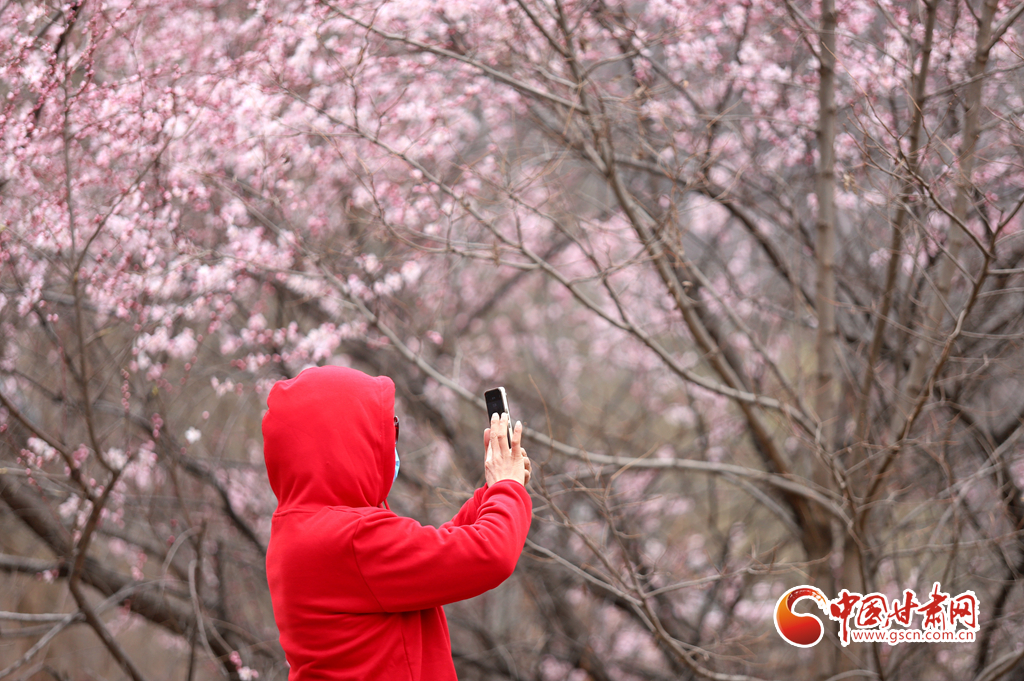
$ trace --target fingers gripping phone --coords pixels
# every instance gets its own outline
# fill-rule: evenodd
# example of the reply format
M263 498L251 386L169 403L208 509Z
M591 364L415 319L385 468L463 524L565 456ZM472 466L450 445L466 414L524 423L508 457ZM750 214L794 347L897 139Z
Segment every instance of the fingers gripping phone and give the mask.
M512 420L511 413L508 404L507 395L504 387L498 387L485 392L484 397L486 404L488 421L493 413L497 413L499 416L504 413L510 414L507 426L507 442L511 448Z

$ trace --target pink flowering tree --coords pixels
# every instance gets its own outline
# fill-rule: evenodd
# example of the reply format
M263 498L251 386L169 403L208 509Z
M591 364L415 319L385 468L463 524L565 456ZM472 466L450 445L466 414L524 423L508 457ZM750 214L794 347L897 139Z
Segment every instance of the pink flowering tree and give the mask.
M443 522L482 479L483 389L506 386L535 464L533 529L515 578L498 590L448 609L459 678L534 680L831 677L996 679L1021 670L1024 554L1024 346L1024 172L1022 3L1003 0L700 2L349 2L214 3L114 1L0 4L0 585L0 677L43 678L88 664L139 680L176 672L191 678L286 679L263 570L274 500L263 469L259 427L269 386L314 364L346 364L396 380L403 466L390 505L424 522ZM810 651L791 648L772 631L775 600L796 584L896 598L913 588L922 602L936 580L952 595L974 590L982 612L976 644L834 646L835 634Z

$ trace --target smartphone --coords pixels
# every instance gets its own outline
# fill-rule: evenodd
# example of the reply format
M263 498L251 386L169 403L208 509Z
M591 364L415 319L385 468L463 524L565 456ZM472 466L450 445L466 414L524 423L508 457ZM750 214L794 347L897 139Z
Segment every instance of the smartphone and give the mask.
M498 387L484 392L484 398L486 403L488 423L492 414L496 413L500 416L504 413L509 413L509 418L507 432L507 442L511 448L511 438L513 423L510 410L508 404L507 395L504 387Z

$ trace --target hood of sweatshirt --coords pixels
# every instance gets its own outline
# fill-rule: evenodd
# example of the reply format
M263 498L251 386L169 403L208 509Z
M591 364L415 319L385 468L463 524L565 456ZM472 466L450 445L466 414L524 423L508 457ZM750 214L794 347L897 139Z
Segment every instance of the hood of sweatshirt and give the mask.
M327 506L377 507L385 500L392 486L395 470L394 385L390 378L370 376L354 369L332 366L307 368L294 378L277 382L271 389L262 423L265 462L271 486L278 500L277 513L300 510L315 511Z

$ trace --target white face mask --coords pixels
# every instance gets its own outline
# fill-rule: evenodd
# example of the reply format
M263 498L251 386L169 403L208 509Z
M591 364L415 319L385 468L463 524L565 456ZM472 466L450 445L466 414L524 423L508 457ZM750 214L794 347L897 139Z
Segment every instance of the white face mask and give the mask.
M400 465L400 461L396 445L395 452L395 471L393 481L396 479L399 472Z

